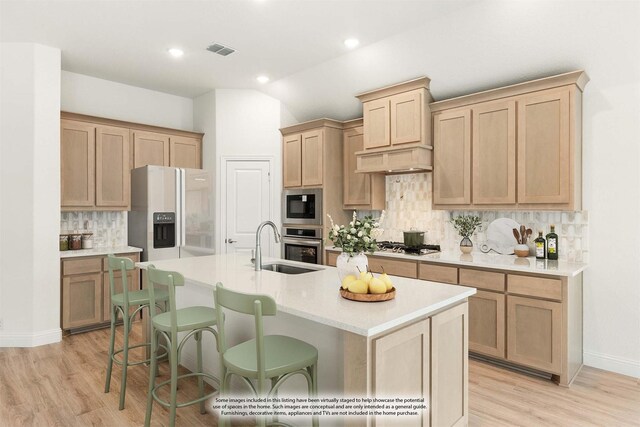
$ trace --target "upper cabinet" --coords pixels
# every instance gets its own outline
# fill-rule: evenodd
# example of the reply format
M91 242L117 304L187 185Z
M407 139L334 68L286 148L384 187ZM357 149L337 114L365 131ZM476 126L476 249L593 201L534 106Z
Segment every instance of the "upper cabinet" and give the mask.
M582 92L589 79L582 70L444 101L432 103L434 134L434 209L538 209L575 210L581 208L581 116Z
M334 173L334 169L339 169L339 176L342 180L342 122L326 119L320 119L280 129L283 136L283 184L285 188L316 187L321 187L334 182L338 182Z
M130 206L130 169L148 165L170 166L201 169L202 159L202 134L155 127L71 113L61 112L61 210L128 210Z
M429 79L425 77L357 95L363 105L363 149L356 153L358 173L390 173L432 170L430 113L429 106L431 99L429 91Z
M356 157L356 153L364 149L364 130L362 125L363 119L358 119L349 122L345 122L343 134L343 156L344 170L343 193L343 205L344 209L382 210L385 208L385 176L380 174L372 174L356 173L357 164Z

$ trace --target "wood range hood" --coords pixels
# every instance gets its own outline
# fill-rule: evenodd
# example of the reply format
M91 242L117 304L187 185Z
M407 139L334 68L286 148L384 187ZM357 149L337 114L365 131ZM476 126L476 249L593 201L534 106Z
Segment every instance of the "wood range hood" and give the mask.
M432 100L429 90L430 78L421 77L413 80L355 95L363 104L364 149L356 153L356 173L381 174L395 174L432 171L431 117L429 104Z

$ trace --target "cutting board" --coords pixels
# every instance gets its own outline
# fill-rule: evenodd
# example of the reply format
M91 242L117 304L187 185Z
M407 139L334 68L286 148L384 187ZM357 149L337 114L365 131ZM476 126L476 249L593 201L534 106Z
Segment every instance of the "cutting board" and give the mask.
M508 218L498 218L489 224L486 233L487 242L481 246L481 252L487 252L493 250L501 254L514 254L514 247L517 243L513 233L514 228L519 229L520 225L515 220Z

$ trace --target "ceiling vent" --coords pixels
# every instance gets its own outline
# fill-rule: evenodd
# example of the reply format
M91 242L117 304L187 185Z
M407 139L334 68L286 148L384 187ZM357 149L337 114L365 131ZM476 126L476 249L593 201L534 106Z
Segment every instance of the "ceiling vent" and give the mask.
M235 49L232 48L227 46L222 45L222 44L215 43L207 47L207 50L220 55L223 56L227 56L235 52Z

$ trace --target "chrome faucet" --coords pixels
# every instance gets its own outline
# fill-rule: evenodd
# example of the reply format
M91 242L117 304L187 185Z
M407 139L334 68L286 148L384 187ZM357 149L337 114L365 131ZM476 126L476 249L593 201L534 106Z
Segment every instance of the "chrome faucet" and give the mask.
M272 227L274 232L275 242L279 244L281 237L276 225L271 221L264 221L258 226L256 234L256 238L255 259L254 261L255 265L255 271L261 271L262 267L261 244L261 233L264 226L268 225Z

